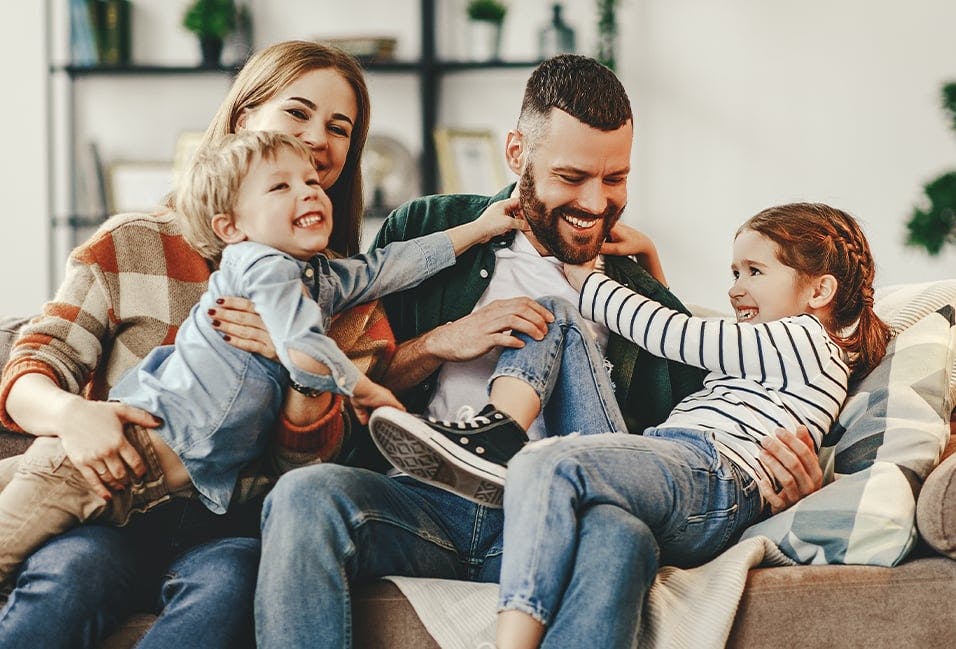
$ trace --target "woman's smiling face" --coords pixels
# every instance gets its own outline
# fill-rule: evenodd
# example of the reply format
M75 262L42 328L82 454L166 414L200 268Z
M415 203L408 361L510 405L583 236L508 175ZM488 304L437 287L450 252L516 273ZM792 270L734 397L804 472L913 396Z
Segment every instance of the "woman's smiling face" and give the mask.
M297 137L309 147L323 190L332 187L340 176L347 160L353 128L357 119L358 107L354 92L344 77L335 68L321 68L306 72L269 100L243 112L238 121L238 129L279 131Z

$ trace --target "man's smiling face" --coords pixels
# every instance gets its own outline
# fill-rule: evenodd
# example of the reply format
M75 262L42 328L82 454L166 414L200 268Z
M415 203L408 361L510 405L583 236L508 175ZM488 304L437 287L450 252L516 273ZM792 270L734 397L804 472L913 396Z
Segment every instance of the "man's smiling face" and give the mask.
M625 206L633 129L630 121L615 131L603 131L590 127L558 109L553 109L546 133L527 154L519 183L519 195L522 212L530 227L529 237L541 254L550 254L567 263L581 263L594 258Z

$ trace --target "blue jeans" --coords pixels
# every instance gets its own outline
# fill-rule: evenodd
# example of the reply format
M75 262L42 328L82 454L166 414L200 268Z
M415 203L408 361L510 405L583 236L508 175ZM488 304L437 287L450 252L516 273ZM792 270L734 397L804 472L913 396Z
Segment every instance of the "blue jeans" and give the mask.
M502 510L484 507L406 477L391 478L367 470L330 464L322 464L296 469L283 476L267 498L263 511L262 537L263 551L255 600L256 638L260 649L317 647L338 649L352 646L350 586L390 575L442 578L486 582L496 582L500 571Z
M761 515L761 501L755 480L718 452L709 433L676 429L649 429L643 436L612 434L590 435L531 443L511 460L506 480L504 551L501 574L500 608L522 610L548 626L542 647L635 647L643 602L660 564L691 566L706 562L728 546ZM613 525L600 530L584 523L596 513L613 521ZM597 581L584 582L582 573L601 574Z
M575 432L586 434L614 432L626 432L626 423L617 402L604 359L586 328L585 320L575 306L559 297L544 297L537 301L552 312L555 318L543 339L538 342L523 334L515 334L526 344L522 349L507 348L502 351L491 380L502 375L517 378L532 386L541 401L542 412L549 438Z
M94 647L136 609L159 612L159 617L137 646L141 648L238 647L253 646L252 607L260 540L242 536L222 538L222 533L247 533L247 520L257 509L217 517L195 500L175 500L119 528L91 524L81 526L50 540L25 561L17 577L14 589L0 613L0 649L36 647L74 649L78 647Z

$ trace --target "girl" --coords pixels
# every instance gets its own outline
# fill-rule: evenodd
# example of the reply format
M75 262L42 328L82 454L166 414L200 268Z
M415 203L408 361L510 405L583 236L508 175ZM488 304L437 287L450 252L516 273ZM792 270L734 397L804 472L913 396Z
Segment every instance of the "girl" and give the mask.
M849 381L866 375L884 355L890 329L872 312L874 264L866 239L853 217L821 204L792 204L767 209L744 223L735 236L732 268L734 282L729 292L737 323L691 317L670 310L583 266L566 266L567 277L580 291L580 313L656 354L708 369L703 389L683 400L663 423L638 435L590 434L529 444L511 458L507 456L522 445L521 431L558 393L575 396L576 408L564 403L566 432L625 431L606 374L589 370L596 357L580 351L591 344L572 310L555 311L556 321L543 341L503 353L492 380L490 404L466 429L443 435L441 422L427 427L454 445L459 459L465 450L503 449L497 464L507 464L504 541L497 646L501 649L522 647L633 646L639 626L642 603L660 564L698 565L716 556L765 513L774 472L762 447L772 428L807 426L815 448L830 428L846 396ZM579 519L596 508L631 515L633 542L625 557L579 535ZM595 597L603 608L567 610L560 605L571 589L601 587L575 581L578 563L601 561L620 587L611 599ZM426 435L411 435L427 445Z

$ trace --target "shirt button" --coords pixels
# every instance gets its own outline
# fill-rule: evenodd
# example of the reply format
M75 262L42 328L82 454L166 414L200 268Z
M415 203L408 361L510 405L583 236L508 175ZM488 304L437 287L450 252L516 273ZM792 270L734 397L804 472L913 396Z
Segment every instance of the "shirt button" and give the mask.
M344 386L347 382L347 378L343 376L338 378L337 382L340 386Z
M305 276L309 278L313 277L314 273L313 269L311 267L307 267L304 271Z
M489 274L487 270L486 269L482 269L479 274L483 278L488 278Z

